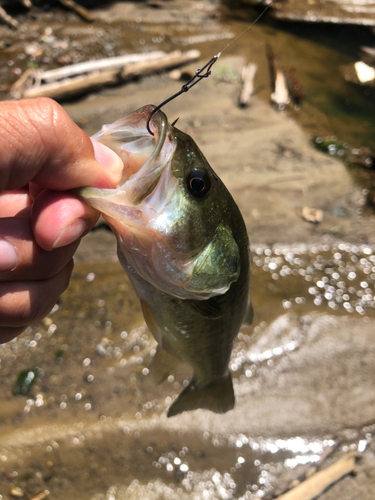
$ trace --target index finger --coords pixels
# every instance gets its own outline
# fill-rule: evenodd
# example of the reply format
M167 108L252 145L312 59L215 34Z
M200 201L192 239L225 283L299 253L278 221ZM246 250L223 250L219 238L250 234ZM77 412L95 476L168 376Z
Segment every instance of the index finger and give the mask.
M32 182L43 188L60 191L83 186L92 186L106 188L114 187L120 180L123 167L121 159L112 151L106 148L106 168L95 160L93 144L89 138L70 118L60 105L48 98L38 98L38 99L4 102L0 104L0 149L1 153L0 166L0 191L5 190L19 189Z

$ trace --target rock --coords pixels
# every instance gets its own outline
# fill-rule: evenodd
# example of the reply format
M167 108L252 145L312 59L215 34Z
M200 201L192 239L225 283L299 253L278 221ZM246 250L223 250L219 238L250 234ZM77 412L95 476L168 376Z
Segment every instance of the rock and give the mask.
M24 492L23 491L20 487L12 485L9 489L9 493L12 497L16 498L20 498L24 496Z
M320 223L323 219L323 212L322 210L305 206L302 210L302 218L308 222L315 223Z

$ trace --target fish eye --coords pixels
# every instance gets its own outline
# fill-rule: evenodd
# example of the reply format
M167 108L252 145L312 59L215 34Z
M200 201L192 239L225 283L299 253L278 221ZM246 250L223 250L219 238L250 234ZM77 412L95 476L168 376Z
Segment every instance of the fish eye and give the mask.
M204 172L197 169L192 169L188 175L187 180L187 187L191 194L195 197L200 198L206 195L210 189L211 185L210 179L208 175Z

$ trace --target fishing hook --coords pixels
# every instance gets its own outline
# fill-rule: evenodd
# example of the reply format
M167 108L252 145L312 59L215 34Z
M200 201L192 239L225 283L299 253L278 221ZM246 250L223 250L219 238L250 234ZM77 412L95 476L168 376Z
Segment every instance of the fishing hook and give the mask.
M152 110L150 114L146 125L149 133L154 137L154 133L150 130L150 122L154 114L161 109L164 105L168 103L183 93L186 92L204 78L207 78L211 73L211 69L213 65L225 50L226 50L253 27L258 21L273 4L276 0L268 0L269 3L256 19L238 36L224 47L224 49L216 55L202 68L197 70L195 74L187 83L182 86L181 90L164 101ZM207 68L206 73L202 74L202 72ZM172 125L176 124L176 120Z
M213 65L221 55L221 52L220 52L212 58L206 65L196 71L194 76L185 84L181 88L178 92L173 95L154 108L150 114L147 123L147 130L153 137L154 133L150 130L150 122L154 114L158 111L165 105L183 93L189 90L203 79L209 77L211 74L211 69ZM202 74L202 72L207 68L206 72Z

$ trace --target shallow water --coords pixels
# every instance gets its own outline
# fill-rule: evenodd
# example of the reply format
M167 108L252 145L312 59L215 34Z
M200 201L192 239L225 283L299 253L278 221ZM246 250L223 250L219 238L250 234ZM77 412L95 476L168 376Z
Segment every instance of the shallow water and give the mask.
M271 91L265 49L268 44L274 51L278 65L287 71L293 70L305 96L300 111L289 111L310 132L318 136L337 136L342 142L346 141L354 147L370 147L375 150L375 91L367 86L358 86L345 82L340 68L359 59L360 47L364 45L373 46L375 37L369 28L355 26L311 25L304 23L285 23L275 21L267 14L240 39L227 50L226 45L244 31L259 13L250 9L246 11L234 10L230 12L210 2L201 2L193 9L187 2L179 8L172 4L170 16L167 9L148 9L139 4L139 10L133 12L131 5L119 6L114 15L104 14L91 24L85 24L73 14L58 9L47 12L35 11L34 15L20 15L21 27L15 32L2 26L2 44L0 54L0 98L6 98L9 85L15 82L27 68L39 68L46 69L90 59L115 56L130 52L198 48L202 53L202 58L208 60L220 51L229 56L240 55L248 61L257 63L259 69L255 80L256 94L268 102ZM238 77L229 70L226 75L216 74L217 78L229 79Z
M201 410L166 419L166 410L191 375L188 368L182 367L157 388L148 375L155 343L144 324L138 301L118 263L109 260L77 264L71 285L53 312L42 324L30 327L24 335L0 348L1 385L0 400L0 494L6 499L10 487L19 486L29 498L46 488L54 499L74 497L82 499L185 498L261 498L318 460L321 453L339 436L342 450L372 447L375 429L373 424L375 360L375 248L342 244L337 246L253 248L254 264L252 291L255 313L254 325L241 328L230 362L237 402L235 410L220 416ZM43 372L26 396L13 396L18 371L34 369L37 365Z
M9 500L12 487L20 487L27 499L47 489L53 499L77 498L98 500L199 498L261 498L297 476L339 437L339 454L349 449L374 450L375 302L375 247L342 243L337 245L253 246L252 298L255 312L254 325L242 327L230 361L237 401L235 409L222 417L202 410L167 419L165 412L192 374L185 366L156 388L149 371L155 342L145 327L138 300L116 259L109 258L77 263L71 285L51 315L41 324L32 326L16 340L0 348L0 498ZM285 67L295 67L307 97L300 111L289 111L315 135L333 134L358 146L374 146L374 96L344 83L339 74L339 65L354 61L360 44L369 43L369 33L340 27L325 27L317 33L309 27L261 24L256 26L229 51L259 64L256 84L262 99L268 101L270 92L264 45L270 42ZM0 53L4 65L0 71L3 81L16 80L14 69L24 69L29 61L51 66L53 58L67 53L58 43L73 43L76 59L117 55L125 51L198 47L208 59L231 39L202 42L197 38L207 31L213 35L238 34L248 25L245 20L212 20L203 26L200 19L187 25L113 21L111 27L99 21L85 27L66 13L56 20L51 16L32 21L24 37L42 37L46 25L55 27L56 44L51 61L42 63L48 52L34 58L20 57L24 46L15 44ZM238 77L229 65L212 77L224 84ZM31 388L24 380L37 366L42 371ZM92 99L86 99L97 119L108 121ZM21 388L27 395L14 395L20 388L16 377L26 370ZM366 217L364 190L356 208ZM108 244L101 254L115 255L114 245ZM119 95L117 89L106 89L102 96ZM98 248L104 238L98 230L94 247ZM372 468L367 473L367 481L375 481ZM81 122L88 129L98 126Z

